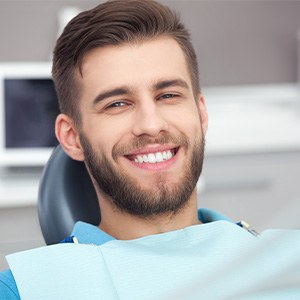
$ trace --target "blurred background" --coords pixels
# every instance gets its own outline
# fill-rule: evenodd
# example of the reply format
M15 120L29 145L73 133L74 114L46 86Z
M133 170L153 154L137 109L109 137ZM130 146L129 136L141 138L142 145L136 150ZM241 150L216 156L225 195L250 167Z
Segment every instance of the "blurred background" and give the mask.
M206 99L209 116L209 128L207 136L206 159L198 190L199 207L206 207L218 210L236 221L243 219L258 231L270 228L300 228L300 66L300 1L216 1L160 1L177 10L191 33L198 56L202 91ZM38 221L36 205L39 179L44 165L55 143L52 124L57 112L55 95L51 95L50 64L52 51L57 37L67 20L81 10L92 8L103 1L53 1L1 0L0 5L0 123L0 270L7 267L4 256L9 253L38 246L44 244ZM41 96L38 92L49 91ZM42 103L35 101L44 97Z

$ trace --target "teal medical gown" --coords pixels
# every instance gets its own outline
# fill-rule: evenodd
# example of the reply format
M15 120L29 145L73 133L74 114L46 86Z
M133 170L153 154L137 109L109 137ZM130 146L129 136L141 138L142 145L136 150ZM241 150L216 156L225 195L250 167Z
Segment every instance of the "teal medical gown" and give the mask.
M199 210L199 218L204 224L191 226L183 229L127 241L116 240L93 225L79 222L75 225L72 235L77 237L79 244L62 244L40 248L8 256L8 261L14 275L9 271L0 273L0 299L21 299L31 299L175 299L300 299L300 230L268 230L257 236L238 226L225 217L214 212L206 210Z

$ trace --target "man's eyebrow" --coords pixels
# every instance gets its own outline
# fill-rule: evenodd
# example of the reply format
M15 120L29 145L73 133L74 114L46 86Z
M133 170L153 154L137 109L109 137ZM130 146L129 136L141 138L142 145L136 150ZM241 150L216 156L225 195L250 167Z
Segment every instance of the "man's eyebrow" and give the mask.
M94 99L93 104L94 105L95 105L100 102L106 99L111 97L118 96L128 95L131 92L126 88L117 88L109 90L108 90L101 93Z
M122 96L127 95L131 93L130 89L129 89L125 87L118 87L120 88L116 88L102 92L94 99L93 104L94 105L95 105L104 100L111 97L118 96ZM182 87L188 89L188 85L185 80L179 79L172 79L170 80L163 80L158 82L153 85L153 90L158 90L174 86L177 86Z
M154 90L158 90L174 86L177 86L182 87L188 89L189 87L186 81L185 81L181 79L173 79L171 80L166 80L160 81L154 84L153 88Z

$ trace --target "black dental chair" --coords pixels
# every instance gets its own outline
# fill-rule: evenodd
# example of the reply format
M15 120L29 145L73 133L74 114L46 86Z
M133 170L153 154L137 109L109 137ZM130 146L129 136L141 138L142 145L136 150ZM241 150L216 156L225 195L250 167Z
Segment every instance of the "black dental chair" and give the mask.
M69 236L75 223L79 220L96 225L100 224L100 210L96 194L90 178L86 169L84 163L72 160L69 156L67 156L59 144L53 152L47 164L44 169L40 183L38 199L38 212L40 225L45 241L48 245L57 243Z

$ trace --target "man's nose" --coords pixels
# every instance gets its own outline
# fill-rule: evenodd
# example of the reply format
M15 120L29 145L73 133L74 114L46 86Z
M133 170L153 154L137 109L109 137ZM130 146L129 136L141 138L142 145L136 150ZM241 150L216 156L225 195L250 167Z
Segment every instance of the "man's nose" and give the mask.
M145 105L140 106L136 111L136 116L134 121L133 130L133 134L136 136L146 135L154 137L158 135L163 131L168 131L168 124L164 116L162 111L160 109L157 104L152 102L151 104Z

